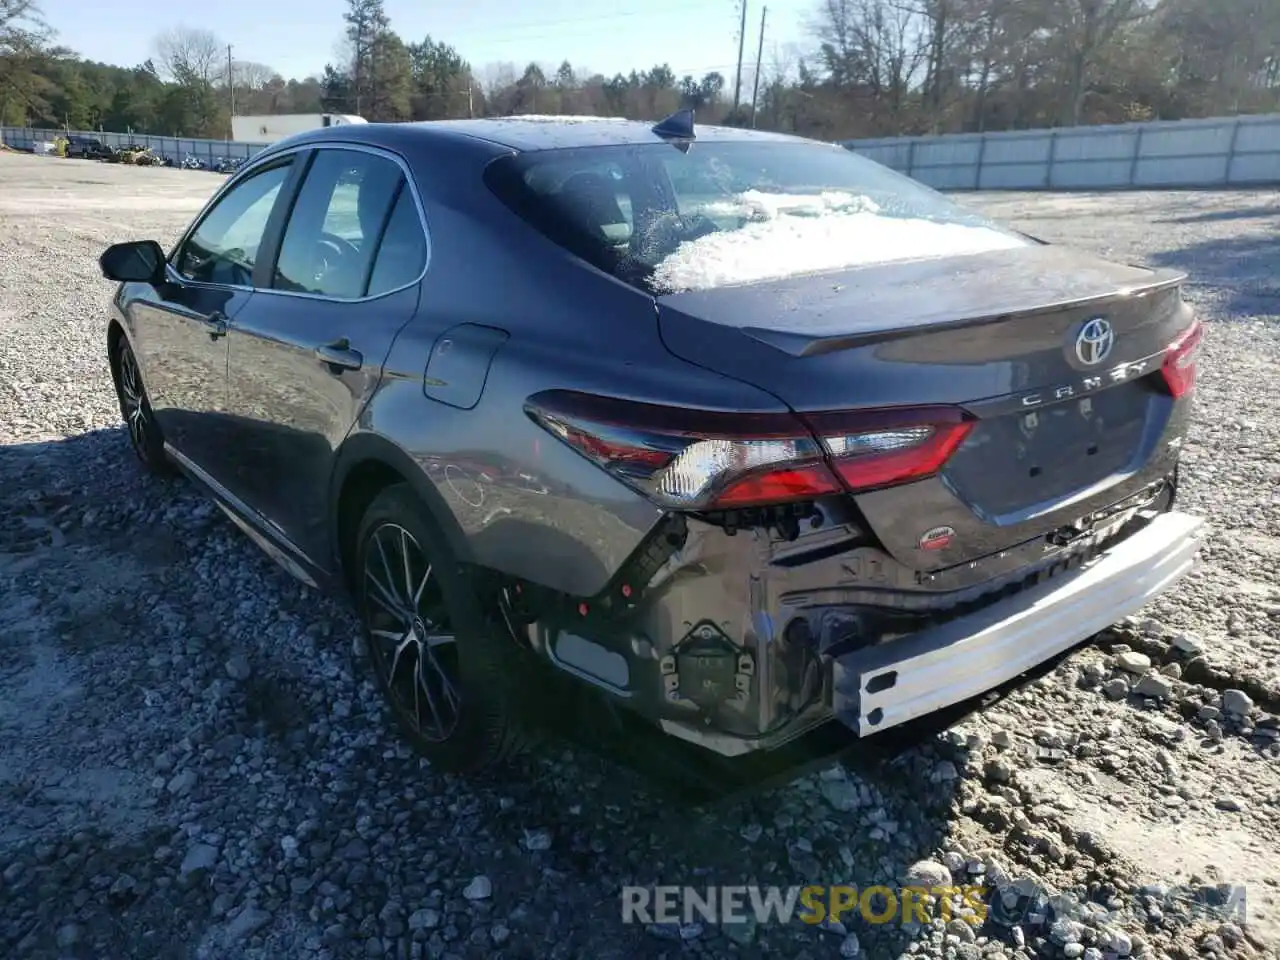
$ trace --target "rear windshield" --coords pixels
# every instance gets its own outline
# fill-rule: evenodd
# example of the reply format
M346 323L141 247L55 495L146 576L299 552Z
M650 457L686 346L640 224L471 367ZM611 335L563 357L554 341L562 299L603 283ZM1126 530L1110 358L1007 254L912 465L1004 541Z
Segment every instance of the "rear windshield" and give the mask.
M741 284L892 261L977 253L1030 244L1029 240L953 202L933 190L838 146L797 142L748 142L694 143L686 153L667 144L589 147L526 153L502 159L487 171L486 180L500 199L556 243L627 282L657 294Z

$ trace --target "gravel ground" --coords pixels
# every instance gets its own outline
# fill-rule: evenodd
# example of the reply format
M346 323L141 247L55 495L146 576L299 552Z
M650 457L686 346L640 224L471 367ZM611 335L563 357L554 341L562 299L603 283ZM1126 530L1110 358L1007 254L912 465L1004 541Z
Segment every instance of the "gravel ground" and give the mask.
M558 746L533 756L499 783L473 784L433 773L384 733L383 710L353 653L356 624L347 610L293 583L186 484L146 481L130 459L104 360L103 315L109 288L96 274L96 256L107 242L134 237L172 238L219 181L208 173L138 169L0 155L0 728L0 957L539 957L756 956L1103 957L1276 956L1280 946L1280 579L1279 417L1280 363L1279 194L976 195L966 199L1033 233L1121 258L1176 265L1194 274L1190 294L1209 321L1198 420L1185 452L1186 503L1216 526L1201 569L1176 592L983 716L869 771L833 768L770 793L703 811L680 810L602 760ZM1013 905L1016 892L1039 891L1055 911L1012 913L976 932L964 921L923 925L648 926L622 923L618 888L624 883L875 883L984 876ZM1211 908L1225 883L1246 886L1248 924L1228 921Z

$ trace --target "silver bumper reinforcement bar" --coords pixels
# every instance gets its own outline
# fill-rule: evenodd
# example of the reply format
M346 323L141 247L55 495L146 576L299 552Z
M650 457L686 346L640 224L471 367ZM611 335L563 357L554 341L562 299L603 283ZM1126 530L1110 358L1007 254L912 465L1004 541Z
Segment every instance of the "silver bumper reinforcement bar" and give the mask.
M959 703L1000 686L1118 622L1173 585L1191 569L1207 528L1202 519L1176 512L1161 515L1138 532L1081 566L976 612L901 639L842 656L834 661L832 708L837 716L860 736L866 736Z

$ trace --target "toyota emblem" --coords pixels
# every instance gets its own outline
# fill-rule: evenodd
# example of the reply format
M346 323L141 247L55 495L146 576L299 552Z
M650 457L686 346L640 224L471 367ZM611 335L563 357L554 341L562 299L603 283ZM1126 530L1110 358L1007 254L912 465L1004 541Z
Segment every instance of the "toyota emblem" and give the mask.
M1104 317L1095 317L1088 320L1081 329L1075 341L1075 352L1081 363L1087 366L1093 366L1103 361L1110 353L1114 343L1114 333L1111 325Z

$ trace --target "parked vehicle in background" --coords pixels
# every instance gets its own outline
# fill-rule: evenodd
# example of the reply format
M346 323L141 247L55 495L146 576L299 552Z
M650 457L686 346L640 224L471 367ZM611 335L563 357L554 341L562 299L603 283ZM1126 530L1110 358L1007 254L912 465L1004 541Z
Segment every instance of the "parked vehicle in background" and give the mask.
M143 166L158 165L162 159L148 147L140 144L133 143L116 148L107 156L103 158L109 162Z
M67 138L67 143L64 156L71 158L91 159L100 160L109 156L111 151L100 139L77 135L72 135Z
M320 113L314 114L246 115L232 117L232 139L242 142L255 143L272 143L295 134L317 129L367 123L365 119L356 115Z
M851 742L948 709L1022 677L1143 606L1190 570L1205 525L1175 507L1180 449L1192 409L1201 328L1174 273L1118 264L1030 239L842 147L757 131L695 126L688 112L654 125L628 121L515 118L321 128L260 152L222 187L168 255L153 240L114 244L100 258L104 276L119 282L104 342L133 450L151 471L181 470L204 486L237 524L297 579L349 592L361 614L377 679L406 735L438 765L468 772L502 761L525 736L527 703L561 677L621 719L696 745L709 764L779 749L832 730Z

